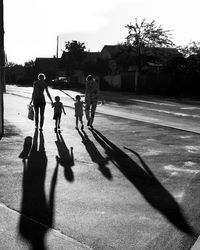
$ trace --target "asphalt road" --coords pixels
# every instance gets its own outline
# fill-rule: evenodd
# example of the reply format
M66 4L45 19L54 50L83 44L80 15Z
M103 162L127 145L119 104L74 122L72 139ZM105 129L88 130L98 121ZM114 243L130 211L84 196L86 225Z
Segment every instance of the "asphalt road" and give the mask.
M38 154L32 157L32 166L45 166L45 177L34 178L35 184L32 189L28 185L22 185L26 176L24 170L24 164L19 156L23 149L25 137L29 136L33 139L37 137L34 133L34 124L26 118L27 113L26 106L31 93L29 88L10 87L5 97L6 136L1 140L0 147L1 153L0 158L1 166L0 201L10 208L32 218L93 249L120 249L147 250L190 249L200 231L199 220L200 212L199 208L200 202L199 192L200 170L199 160L200 148L200 138L199 134L189 132L191 116L195 124L198 122L198 105L140 98L133 100L131 96L106 96L106 105L97 107L99 112L96 117L94 131L86 128L84 132L75 130L74 109L66 107L67 115L63 117L61 138L53 132L52 108L47 104L44 132L38 139L45 149L45 155ZM159 118L163 123L165 117L172 122L181 125L182 121L177 122L179 111L189 116L181 116L187 126L187 131L172 128L158 125L152 121ZM74 105L67 96L57 90L50 90L53 95L61 95L63 103L67 106ZM53 189L51 216L47 216L46 203L50 202L50 194ZM133 118L136 114L142 117L152 119L151 123L138 121ZM21 237L34 243L35 239L28 238L27 234L19 230ZM40 203L36 205L31 199L32 195ZM42 192L46 202L40 197ZM72 96L77 93L68 91ZM67 159L62 157L67 154ZM19 216L19 226L21 221Z

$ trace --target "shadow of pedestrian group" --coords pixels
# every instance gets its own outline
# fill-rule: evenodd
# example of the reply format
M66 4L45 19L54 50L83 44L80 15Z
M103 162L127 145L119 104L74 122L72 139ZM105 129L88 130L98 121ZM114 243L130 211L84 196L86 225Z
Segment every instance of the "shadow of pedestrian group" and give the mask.
M78 132L82 139L82 143L83 143L92 161L98 165L98 168L100 172L101 172L104 177L110 180L112 180L112 175L110 169L105 165L107 165L109 161L109 157L103 157L97 148L92 140L90 140L88 136L84 130L78 130Z
M70 147L70 150L68 149L64 140L61 134L61 133L56 132L57 141L55 141L57 147L58 153L59 156L56 156L57 167L59 165L61 165L64 169L64 175L67 181L72 182L74 181L74 175L72 170L72 166L74 166L74 162L73 147Z
M44 137L42 132L38 133L36 129L33 139L29 136L25 138L23 150L19 156L22 160L23 164L23 170L22 193L21 210L21 214L19 222L19 233L22 238L27 241L31 245L31 249L36 250L46 250L45 241L45 236L48 230L53 227L54 209L54 200L56 183L57 181L58 165L54 170L51 180L48 198L45 191L45 181L47 165L48 160L46 155L44 143Z
M188 224L183 214L179 205L174 198L165 188L154 175L150 169L138 153L128 148L124 148L135 155L140 161L141 165L138 164L130 157L113 143L109 140L96 129L89 129L96 140L102 147L105 151L109 160L118 168L121 172L138 190L149 204L157 210L170 222L177 228L183 232L191 236L196 236L196 232L194 232L193 228Z
M19 224L19 233L22 238L31 244L32 250L46 250L45 241L45 237L49 229L53 227L55 191L58 172L58 166L61 165L64 169L64 174L67 181L74 182L74 175L72 169L74 162L73 148L68 149L64 140L60 133L56 133L56 144L58 151L58 155L56 158L56 165L50 183L49 194L47 197L45 190L45 181L47 165L48 160L46 154L43 133L36 130L33 139L29 136L25 138L23 150L19 156L22 160L23 164L23 171L21 213ZM134 185L148 203L158 211L172 224L181 231L191 236L195 236L194 230L187 222L179 205L174 198L159 181L138 153L131 149L125 148L140 160L140 164L136 163L131 157L113 143L101 133L97 129L89 129L97 143L104 149L106 155L104 158L92 140L88 136L85 131L77 130L92 161L97 164L102 175L110 181L113 177L110 170L106 165L110 162Z

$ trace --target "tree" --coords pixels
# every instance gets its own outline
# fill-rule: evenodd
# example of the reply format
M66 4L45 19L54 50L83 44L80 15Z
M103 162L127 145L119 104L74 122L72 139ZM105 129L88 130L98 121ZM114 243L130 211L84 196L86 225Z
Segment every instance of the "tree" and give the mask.
M171 40L170 36L171 36L170 32L172 31L168 30L163 30L162 26L157 26L155 21L154 20L148 24L144 18L141 23L138 23L137 17L135 20L135 24L130 23L125 26L128 30L128 36L126 37L126 41L125 43L131 46L134 51L135 49L136 57L136 63L137 67L135 81L135 91L137 91L139 73L141 70L143 64L143 60L141 59L145 58L145 55L149 48L161 48L166 47L164 48L174 47L175 45Z
M192 55L200 55L200 42L190 41L188 45L182 46L177 47L179 51L183 54L183 56L187 58L188 57Z
M65 42L65 48L69 53L71 70L78 68L79 68L82 61L84 57L84 52L86 48L85 44L75 40Z
M33 60L29 60L31 61L28 61L24 63L24 67L31 67L31 68L35 66L35 64Z
M14 65L18 65L16 63L12 62L6 62L5 66L7 67L11 67L9 68L16 66Z

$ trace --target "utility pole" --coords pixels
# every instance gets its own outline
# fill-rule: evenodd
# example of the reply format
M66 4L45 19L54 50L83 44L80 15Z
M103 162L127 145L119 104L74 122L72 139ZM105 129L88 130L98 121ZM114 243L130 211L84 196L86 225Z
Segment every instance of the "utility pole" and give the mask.
M57 40L56 53L56 79L58 79L58 53L59 41L59 37L57 34Z
M4 115L3 98L3 93L5 90L5 60L4 43L4 27L3 4L3 0L0 0L0 135L1 137L4 133Z

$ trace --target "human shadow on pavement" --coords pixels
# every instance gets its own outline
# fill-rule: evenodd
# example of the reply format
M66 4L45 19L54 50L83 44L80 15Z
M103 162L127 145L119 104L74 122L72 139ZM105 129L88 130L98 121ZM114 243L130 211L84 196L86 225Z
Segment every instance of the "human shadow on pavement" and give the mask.
M38 138L38 132L37 129L34 134L33 143L29 155L26 157L20 157L23 158L23 177L22 186L23 194L22 192L21 213L18 228L20 236L25 240L31 245L31 249L36 250L40 249L43 250L47 249L45 245L45 236L48 230L53 227L55 190L57 179L58 167L55 168L51 181L49 193L49 197L46 196L45 187L45 182L47 163L47 157L45 152L44 141L43 133L41 131ZM38 139L41 141L38 148ZM26 148L24 148L24 152L28 152ZM28 139L29 143L30 143L30 136ZM26 145L26 137L24 145Z
M78 128L77 130L82 139L82 143L83 143L92 161L98 165L98 168L100 172L101 172L103 176L109 180L112 180L112 175L110 169L105 165L109 163L109 158L104 158L99 151L93 142L94 141L91 141L85 131L83 130L80 131Z
M135 154L139 159L142 165L142 166L139 165L134 161L124 152L114 144L98 131L95 129L90 129L94 137L97 141L104 149L109 158L113 163L123 174L138 190L143 196L148 203L157 210L163 215L177 228L183 232L191 236L195 236L195 233L193 229L187 222L177 202L173 197L158 180L154 175L150 169L145 163L139 155L139 154L129 149L128 150Z
M23 149L19 156L19 158L23 159L24 160L28 158L31 148L32 144L32 138L31 136L27 136L24 141Z
M74 181L74 175L72 170L72 166L74 166L74 162L73 147L70 147L70 150L68 149L64 140L61 134L62 133L56 133L57 141L55 141L55 143L57 147L59 156L56 156L56 160L58 165L61 165L64 169L64 175L67 181L72 182Z

